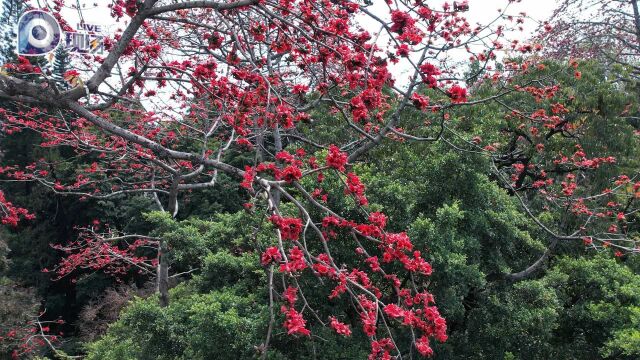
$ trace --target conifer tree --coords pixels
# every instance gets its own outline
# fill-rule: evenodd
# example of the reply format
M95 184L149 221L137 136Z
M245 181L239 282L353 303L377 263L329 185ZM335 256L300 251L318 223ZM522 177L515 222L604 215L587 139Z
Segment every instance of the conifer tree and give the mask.
M16 56L15 51L16 39L17 35L16 30L16 26L19 18L25 7L24 3L19 0L2 0L2 10L0 13L0 65L15 59Z
M53 62L51 66L52 75L52 79L55 80L59 87L66 89L68 88L68 84L64 81L64 73L70 69L70 60L68 52L60 46L55 50Z

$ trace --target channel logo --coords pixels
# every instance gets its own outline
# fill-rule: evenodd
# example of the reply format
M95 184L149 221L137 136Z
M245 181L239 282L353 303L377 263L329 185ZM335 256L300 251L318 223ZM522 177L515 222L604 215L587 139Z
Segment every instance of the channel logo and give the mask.
M38 56L46 54L55 50L61 40L62 33L61 28L57 20L51 14L38 10L32 10L24 13L20 18L18 22L18 39L17 54L25 56Z
M102 27L94 24L79 23L76 30L62 31L58 21L49 13L39 10L32 10L24 13L20 18L18 22L18 38L17 51L18 55L29 56L39 56L48 54L55 50L58 46L62 46L64 50L71 53L90 54L102 54L104 51L104 36L100 34L102 31Z
M96 53L101 55L104 51L104 36L100 34L102 31L102 27L98 25L79 23L77 26L77 31L73 31L65 32L64 41L65 50L76 53L87 54L91 54Z

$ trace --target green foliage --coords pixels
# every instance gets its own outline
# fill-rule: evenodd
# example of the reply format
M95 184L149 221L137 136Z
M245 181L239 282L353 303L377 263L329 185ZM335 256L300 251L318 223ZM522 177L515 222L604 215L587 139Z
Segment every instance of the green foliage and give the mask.
M487 289L482 293L476 295L476 305L467 315L467 322L464 333L452 333L451 343L447 344L448 349L456 358L479 359L495 359L508 358L508 353L518 359L546 359L551 358L552 342L555 336L554 331L555 322L558 317L557 300L554 291L534 282L522 282L510 287ZM447 358L444 353L437 358Z
M575 354L584 359L603 357L621 359L632 359L640 356L637 339L640 334L640 327L638 327L638 312L640 305L640 276L615 260L602 254L591 259L583 258L562 258L541 281L555 290L564 310L558 322L557 336L555 339L557 348L570 350Z
M88 359L210 359L226 359L249 358L255 351L254 346L264 331L265 317L264 306L258 304L251 296L245 297L235 295L229 292L214 292L206 294L189 294L187 289L174 289L171 296L175 299L168 308L160 308L155 301L136 299L123 313L119 321L110 328L108 335L90 346Z
M125 309L116 323L112 325L105 337L87 346L88 359L233 359L258 357L269 325L267 273L260 265L257 253L248 248L262 248L272 240L273 232L258 220L260 216L242 211L234 214L216 214L212 220L188 219L178 222L164 213L154 212L144 217L153 224L154 234L168 240L176 267L197 267L198 272L191 280L171 290L171 302L167 308L159 307L156 297L135 300ZM312 326L314 337L297 339L287 335L281 326L283 319L277 302L274 309L276 315L268 359L316 359L321 352L334 359L364 358L368 352L367 344L362 335L353 335L360 340L355 347L351 339L336 337L333 331L320 325ZM306 294L314 301L318 300L316 292L311 291ZM337 305L325 304L330 307Z
M562 258L555 262L544 277L512 284L493 283L473 296L473 301L464 304L467 311L462 332L452 328L450 340L436 352L436 358L493 359L511 358L528 359L634 359L639 356L637 344L638 332L638 306L640 302L640 276L630 271L627 267L613 259L601 255L590 258ZM440 306L445 306L444 299L440 298Z

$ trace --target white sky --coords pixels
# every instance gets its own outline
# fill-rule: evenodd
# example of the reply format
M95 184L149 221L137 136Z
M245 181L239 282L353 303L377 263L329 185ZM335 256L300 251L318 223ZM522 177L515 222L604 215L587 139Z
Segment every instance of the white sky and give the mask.
M548 19L559 4L560 0L523 0L517 3L511 3L507 0L468 0L469 10L462 13L472 28L485 25L492 24L490 32L486 31L478 35L482 37L495 30L496 25L503 25L507 28L517 29L517 24L503 19L494 22L500 15L520 17L523 12L527 17L522 25L523 31L505 31L504 36L500 41L504 46L504 50L495 52L499 59L510 50L509 44L511 40L517 40L524 44L532 36L541 23ZM444 53L438 53L436 59L428 58L428 61L448 70L453 74L457 74L461 71L465 71L468 63L469 53L462 48L448 50ZM395 84L401 88L407 86L414 70L410 62L404 58L400 58L399 63L390 65L390 69L394 76ZM360 25L375 37L382 29L379 23L364 14L360 14L356 19ZM373 6L367 8L369 12L386 21L390 21L390 16L385 0L373 0ZM425 0L425 4L435 10L442 10L446 0ZM475 42L470 45L471 51L484 51L489 44ZM383 31L377 39L379 44L387 44L389 35ZM409 56L415 63L418 59L419 54L415 53ZM495 36L491 36L486 40L495 40ZM453 4L453 0L447 0L449 5ZM462 36L461 40L466 40L468 36Z
M82 7L82 15L87 23L102 25L107 27L114 26L122 26L123 24L114 23L113 19L108 15L110 11L107 6L112 0L79 0ZM541 21L548 19L554 9L560 2L560 0L523 0L519 3L514 3L509 6L509 13L516 15L520 12L525 12L534 19ZM508 0L469 0L470 9L465 15L469 20L473 24L477 22L484 23L494 18L497 13L497 9L504 8L508 4ZM69 6L62 11L63 16L71 24L75 24L80 18L78 11ZM426 0L425 3L434 8L440 8L445 1L443 0ZM71 1L67 0L66 3L70 5L75 5L77 1ZM373 0L374 2L383 3L383 0ZM2 8L2 2L0 2L0 8ZM35 4L36 0L31 2Z
M533 19L525 22L525 32L521 34L508 34L510 39L516 37L522 40L527 39L536 27L536 21L540 22L548 19L561 0L522 0L518 3L509 4L509 0L469 0L469 11L464 14L472 26L478 23L485 24L496 17L499 9L503 9L508 6L507 14L516 15L523 11ZM118 22L109 16L110 10L108 6L112 0L66 0L67 7L62 10L62 15L74 29L82 17L89 24L101 25L106 35L119 28L125 28L127 16ZM441 9L446 0L425 0L426 4L435 9ZM375 6L370 10L374 12L379 5L384 12L384 0L373 0ZM30 0L36 6L44 4L48 0ZM74 8L75 4L80 4L82 11ZM447 0L450 4L454 1ZM218 0L222 3L226 0ZM4 2L0 2L0 7ZM378 30L369 30L373 32Z
M547 20L551 15L553 11L559 4L560 0L523 0L519 3L511 3L507 0L469 0L469 11L464 14L473 28L477 23L485 24L495 19L499 13L498 9L503 9L507 6L507 15L517 15L521 12L525 12L533 20L528 20L524 25L525 31L522 33L506 34L506 38L513 39L526 40L537 27L538 23ZM111 18L108 6L112 0L68 0L64 2L70 6L63 9L62 14L69 25L75 28L82 17L86 23L101 26L105 35L112 33L118 28L123 29L126 25L126 16L118 22ZM402 87L407 81L410 73L408 63L401 63L391 68L396 80L396 84ZM425 0L426 4L432 8L440 10L446 0ZM373 0L375 5L370 10L375 13L377 7L386 12L384 0ZM371 33L377 32L380 24L362 24ZM451 57L456 61L463 60L469 55L461 51L460 57L454 53ZM80 3L82 12L71 6ZM31 4L36 4L46 0L32 0ZM449 5L454 2L449 0ZM222 2L227 0L218 0ZM3 2L0 2L1 7Z
M523 0L519 3L513 3L509 5L508 14L516 15L521 12L525 12L530 17L538 21L542 21L546 20L551 16L553 11L562 2L559 0ZM485 22L493 18L497 13L497 9L504 9L508 1L506 0L469 0L470 10L465 14L471 23L480 22ZM526 31L531 31L536 27L527 27Z

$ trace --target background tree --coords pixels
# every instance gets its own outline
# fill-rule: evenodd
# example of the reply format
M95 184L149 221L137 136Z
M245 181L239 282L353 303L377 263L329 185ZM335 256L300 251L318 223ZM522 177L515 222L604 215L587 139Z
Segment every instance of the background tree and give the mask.
M548 22L543 23L544 34L538 39L543 42L545 47L544 54L557 59L566 59L571 58L596 60L606 64L606 68L613 70L609 79L631 89L635 89L636 94L640 94L640 88L638 82L639 69L638 65L640 46L640 11L636 0L592 0L586 1L566 0L561 2ZM637 129L640 129L640 123L637 108L630 108L625 118ZM624 71L614 70L621 67Z

